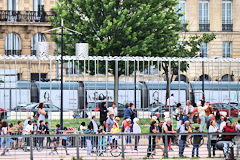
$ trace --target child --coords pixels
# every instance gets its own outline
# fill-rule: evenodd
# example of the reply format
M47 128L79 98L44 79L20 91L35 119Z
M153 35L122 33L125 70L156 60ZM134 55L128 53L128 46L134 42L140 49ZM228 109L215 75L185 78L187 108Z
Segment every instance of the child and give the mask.
M87 149L87 156L91 156L92 146L92 142L91 144L92 137L88 136L86 137ZM90 126L89 124L88 127L84 132L84 134L89 134L93 133L92 128L91 124Z
M47 122L45 122L45 134L48 135L50 134L49 125L49 123ZM50 137L47 137L46 147L49 149L51 144L51 140Z
M200 135L194 135L193 138L193 146L192 153L192 157L194 157L195 151L196 148L196 155L199 159L199 149L201 142L201 140L204 138ZM198 132L195 133L200 133L200 129L201 128L197 127L194 129Z
M1 138L1 145L3 148L4 144L4 142L6 146L5 146L8 151L10 148L10 142L8 137L5 137ZM8 123L5 121L3 121L2 126L1 135L8 135Z
M101 148L101 146L104 151L106 150L105 141L105 137L103 136L99 136L99 145L98 146L100 150ZM102 125L98 125L98 129L97 134L101 134L105 133L105 132L102 127Z
M62 144L65 149L66 155L70 155L69 154L67 150L68 143L67 138L67 136L63 136L62 139ZM68 131L67 127L64 127L63 130L66 131L62 133L64 134L68 134L67 129Z
M112 148L117 149L118 140L118 136L114 135L112 137ZM120 132L119 128L115 125L117 124L113 124L111 131L112 134L116 134Z
M28 135L32 134L33 130L33 126L31 121L28 121L28 124L25 129L25 134ZM29 137L26 137L26 140L27 146L30 146L30 141Z
M124 126L124 133L131 133L131 119L126 119L126 122ZM127 136L126 138L126 142L124 148L125 149L126 149L126 145L129 144L130 145L130 149L132 150L131 137L132 136Z
M38 129L37 122L35 119L33 122L33 135L36 135L38 133ZM33 146L36 147L37 147L37 137L33 137Z
M81 148L85 148L86 146L86 140L84 136L82 136L81 139ZM85 133L83 132L87 129L86 126L85 122L82 122L80 128L80 132L83 133Z
M59 144L59 137L54 137L53 142L54 147L54 151L58 152L57 151L57 144ZM56 126L56 131L55 129L54 135L58 135L60 132L59 133L60 129L60 125L58 123Z
M40 126L39 124L39 130L38 130L40 135L46 134L45 133L45 128L46 128L44 124L44 122L45 121L41 120L39 122ZM44 137L39 137L39 147L43 147L43 145Z

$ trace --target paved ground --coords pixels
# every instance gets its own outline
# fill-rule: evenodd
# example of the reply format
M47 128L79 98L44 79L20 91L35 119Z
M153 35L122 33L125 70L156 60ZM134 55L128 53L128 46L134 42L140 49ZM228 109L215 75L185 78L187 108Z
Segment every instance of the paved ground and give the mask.
M73 157L76 157L76 148L69 148L68 151L70 155L66 155L64 149L59 147L58 154L54 154L50 155L48 154L52 151L49 149L45 149L40 152L34 150L33 155L34 153L34 160L54 160L59 159L68 160L72 160ZM0 156L0 160L21 159L26 160L30 159L30 152L24 152L21 150L11 150L4 156ZM127 147L125 155L125 159L145 159L146 156L147 146L140 146L138 152L133 152ZM102 159L121 159L121 157L112 157L112 155L108 152L104 153L102 157L98 157L93 153L91 157L87 157L87 154L85 149L81 149L79 150L81 159L90 159L88 160L95 159L99 160ZM181 159L176 157L178 157L178 148L177 146L173 146L173 151L169 152L169 159ZM200 149L200 159L213 159L211 158L207 158L208 154L206 146L202 146ZM185 155L190 158L191 156L192 146L185 148L184 156ZM156 156L153 157L153 159L161 159L162 151L158 148L157 151ZM222 159L223 155L222 151L216 151L217 158L215 159Z

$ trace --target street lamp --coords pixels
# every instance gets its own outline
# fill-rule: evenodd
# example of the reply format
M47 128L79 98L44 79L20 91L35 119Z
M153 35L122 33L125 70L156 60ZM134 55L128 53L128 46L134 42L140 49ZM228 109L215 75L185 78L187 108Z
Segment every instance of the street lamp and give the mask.
M73 32L77 34L81 34L81 33L70 29L66 27L64 27L63 22L63 18L61 21L61 27L54 28L46 31L41 32L43 33L47 33L53 31L59 30L60 28L61 32L61 35L60 33L61 37L61 83L60 87L61 91L61 96L60 111L60 125L62 130L63 128L63 37L64 33L63 35L64 30L70 31L71 34Z

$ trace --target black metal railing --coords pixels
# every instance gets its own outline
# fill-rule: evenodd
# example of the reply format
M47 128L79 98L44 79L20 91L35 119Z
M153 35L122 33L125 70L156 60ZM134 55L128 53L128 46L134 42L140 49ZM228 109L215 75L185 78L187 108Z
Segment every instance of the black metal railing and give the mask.
M15 55L20 56L21 54L21 50L5 50L5 55L10 56L10 55L13 56Z
M205 21L201 20L199 22L199 30L202 31L210 31L210 24L209 20L203 20Z
M36 56L36 50L31 50L31 56Z
M37 11L18 11L4 10L0 10L0 21L5 22L49 22L51 16L54 16L53 12Z
M231 20L223 20L222 23L222 31L231 31L229 32L233 31L233 25Z

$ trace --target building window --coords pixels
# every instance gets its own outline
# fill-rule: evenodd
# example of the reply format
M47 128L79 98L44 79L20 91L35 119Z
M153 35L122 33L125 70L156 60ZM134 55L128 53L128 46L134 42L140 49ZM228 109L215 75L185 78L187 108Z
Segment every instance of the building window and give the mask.
M15 33L9 33L6 38L5 41L5 55L21 55L21 41L19 36Z
M200 45L200 56L203 57L208 57L208 47L207 43L202 42Z
M34 18L35 21L40 21L41 17L41 16L43 12L44 7L43 0L33 0L33 4Z
M208 1L200 0L199 3L199 30L202 31L210 31L209 15L209 3Z
M44 36L44 34L40 33L36 33L36 35L35 33L31 39L31 55L36 55L36 48L37 42L45 42L46 40Z
M233 26L232 21L232 2L228 0L223 0L222 3L222 30L225 31L232 31Z
M185 24L186 19L185 12L185 0L180 0L176 7L177 13L182 15L180 18L181 23L184 24Z
M17 11L16 13L18 6L18 1L16 0L8 0L7 2L7 6L8 12L7 10L8 14L7 12L8 17L7 15L7 21L14 22L18 21L17 20Z
M231 56L231 42L223 42L222 48L223 50L223 57L226 58L230 58Z

